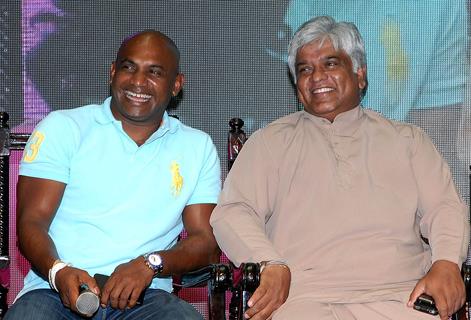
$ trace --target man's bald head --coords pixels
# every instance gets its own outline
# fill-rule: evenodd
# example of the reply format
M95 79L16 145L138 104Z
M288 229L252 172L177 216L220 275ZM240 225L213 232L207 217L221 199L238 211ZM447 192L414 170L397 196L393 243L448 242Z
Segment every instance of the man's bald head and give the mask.
M131 35L123 40L117 53L116 61L120 61L121 55L124 49L133 44L137 42L141 43L150 42L157 42L164 46L172 52L177 63L177 66L179 66L180 56L180 52L174 41L164 34L159 31L150 29L149 30L145 30Z

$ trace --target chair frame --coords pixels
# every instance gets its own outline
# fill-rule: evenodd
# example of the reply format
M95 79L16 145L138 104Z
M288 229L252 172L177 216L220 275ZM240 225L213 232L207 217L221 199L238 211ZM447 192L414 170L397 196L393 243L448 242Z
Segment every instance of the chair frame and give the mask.
M9 250L9 172L10 150L23 150L30 135L28 134L23 134L11 133L8 124L9 115L5 112L0 112L0 270L4 271L9 268L10 263ZM7 297L8 287L0 283L0 317L3 317L8 308Z

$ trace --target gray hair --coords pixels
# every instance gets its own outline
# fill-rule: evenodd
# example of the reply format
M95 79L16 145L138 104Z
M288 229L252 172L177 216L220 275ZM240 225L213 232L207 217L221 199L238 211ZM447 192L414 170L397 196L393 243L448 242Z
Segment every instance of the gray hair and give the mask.
M345 22L336 22L331 16L320 16L311 19L301 25L294 35L289 45L288 52L288 65L294 82L297 83L296 68L296 57L298 50L305 45L314 41L320 41L321 46L325 40L330 40L335 50L341 50L345 51L352 61L353 71L357 72L359 68L366 67L366 55L363 40L357 28L353 23Z

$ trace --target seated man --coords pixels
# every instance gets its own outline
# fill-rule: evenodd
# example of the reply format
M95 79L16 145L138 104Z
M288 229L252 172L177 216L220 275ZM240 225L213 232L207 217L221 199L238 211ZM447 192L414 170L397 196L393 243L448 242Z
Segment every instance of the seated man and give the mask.
M167 114L166 109L172 97L177 95L183 86L184 76L179 71L179 52L173 41L160 32L149 30L130 36L123 42L111 67L110 78L112 96L99 105L90 105L75 109L51 112L35 129L25 149L20 168L17 211L19 247L33 267L25 279L24 286L5 319L80 319L76 304L80 285L85 284L100 297L101 308L93 316L97 319L119 318L134 319L202 319L192 306L172 294L171 275L183 273L218 261L219 251L209 223L209 217L215 205L220 189L220 167L216 150L209 136L202 132L188 127ZM95 273L111 276L100 291L94 278ZM176 243L183 226L189 234L187 238ZM143 290L145 294L142 306L135 306Z
M253 134L240 153L226 181L218 204L210 220L217 240L223 250L234 263L249 261L262 263L260 285L248 302L247 319L314 319L319 320L348 319L431 319L429 315L410 308L422 292L431 295L435 300L442 320L463 305L465 294L459 267L466 256L469 228L466 216L467 210L454 187L449 168L423 131L412 125L389 120L373 111L362 108L360 103L367 87L367 69L363 39L352 23L337 22L330 17L316 17L301 26L290 42L288 63L304 110L284 117Z

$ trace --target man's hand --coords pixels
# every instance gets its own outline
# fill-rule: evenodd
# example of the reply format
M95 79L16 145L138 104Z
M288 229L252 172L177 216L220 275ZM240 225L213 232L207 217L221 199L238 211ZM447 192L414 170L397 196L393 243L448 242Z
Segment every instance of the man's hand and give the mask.
M151 282L153 277L153 272L145 263L144 258L141 256L137 258L130 261L130 262L119 265L113 272L103 288L103 291L101 295L101 302L102 306L106 306L110 304L112 308L123 310L126 308L130 308L134 307L142 291L144 291Z
M434 262L430 270L416 285L409 298L408 306L412 307L417 298L423 293L427 294L433 297L441 319L445 320L460 308L465 303L465 289L459 268L455 263L444 260L439 260Z
M271 319L272 313L282 305L286 300L288 296L290 286L291 276L290 270L287 267L279 265L269 265L264 268L263 272L260 276L260 284L253 294L248 303L249 308L244 316L253 320L258 320Z
M78 312L76 306L76 302L79 295L79 288L82 283L88 285L89 289L96 294L99 295L99 289L94 278L91 277L86 271L72 267L66 267L56 272L55 283L60 295L63 304L67 307L76 312Z

